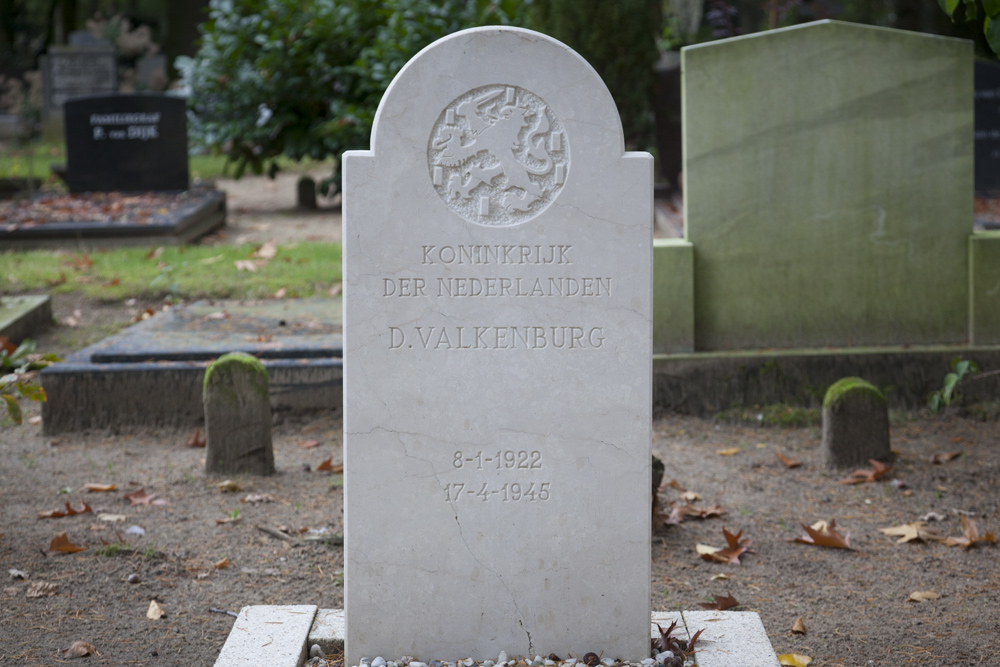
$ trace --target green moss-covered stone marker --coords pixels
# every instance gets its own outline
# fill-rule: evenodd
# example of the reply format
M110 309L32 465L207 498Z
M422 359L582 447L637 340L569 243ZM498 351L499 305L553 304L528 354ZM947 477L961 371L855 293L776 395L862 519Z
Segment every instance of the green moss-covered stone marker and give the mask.
M869 459L888 461L891 457L888 412L886 400L881 392L873 385L859 377L846 377L829 386L823 402L822 458L825 464L832 467L846 467L866 464Z
M205 413L207 448L206 455L206 472L218 474L246 473L260 475L269 475L275 473L271 429L271 414L269 400L269 383L266 369L254 356L236 351L222 356L210 365L205 374L203 396Z

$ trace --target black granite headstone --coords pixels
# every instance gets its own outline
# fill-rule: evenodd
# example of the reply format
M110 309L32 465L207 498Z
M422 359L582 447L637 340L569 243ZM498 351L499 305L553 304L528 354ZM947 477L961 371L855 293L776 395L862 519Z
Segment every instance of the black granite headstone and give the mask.
M975 114L975 139L974 143L975 175L975 189L978 194L1000 194L1000 64L976 60L974 74Z
M100 191L176 191L189 189L189 174L185 99L170 96L147 94L96 96L73 99L65 103L64 114L67 161L66 181L71 192Z

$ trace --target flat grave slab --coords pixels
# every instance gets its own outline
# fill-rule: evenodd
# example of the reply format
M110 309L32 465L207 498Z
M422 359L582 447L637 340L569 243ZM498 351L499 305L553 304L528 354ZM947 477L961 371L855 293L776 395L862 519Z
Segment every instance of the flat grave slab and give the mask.
M179 192L133 195L90 193L79 195L40 195L30 200L0 202L0 247L20 250L54 248L91 249L101 247L180 245L191 242L224 226L226 218L226 194L219 190L188 190Z
M24 295L22 296L9 296L0 298L0 336L5 337L10 341L17 344L50 325L53 320L50 297L46 295Z
M43 405L44 432L51 434L82 429L140 425L185 425L198 423L203 419L202 386L205 368L214 359L228 352L244 351L261 359L269 373L272 408L306 409L327 408L339 410L341 400L342 352L341 304L339 299L243 301L201 301L160 313L80 351L41 372L41 381L50 399Z
M243 607L240 612L214 667L256 666L267 667L298 667L306 657L307 646L305 642L317 610L317 606L307 605L287 606L265 605Z

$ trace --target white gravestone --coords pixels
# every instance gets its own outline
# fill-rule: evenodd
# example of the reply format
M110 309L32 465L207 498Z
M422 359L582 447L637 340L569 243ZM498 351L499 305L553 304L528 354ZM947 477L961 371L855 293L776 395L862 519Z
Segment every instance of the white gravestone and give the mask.
M357 664L363 656L495 659L502 649L514 657L593 652L637 661L649 655L650 529L652 156L626 152L616 106L598 75L580 56L551 38L521 28L480 28L453 34L424 49L397 75L378 108L370 151L352 151L344 155L344 357L346 533L345 593L347 665Z

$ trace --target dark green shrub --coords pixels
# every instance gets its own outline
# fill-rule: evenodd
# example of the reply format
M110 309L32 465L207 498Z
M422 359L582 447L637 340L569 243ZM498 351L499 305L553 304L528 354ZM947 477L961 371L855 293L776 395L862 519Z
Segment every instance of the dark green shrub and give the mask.
M346 150L368 148L371 128L379 100L395 74L416 52L436 39L457 30L481 24L518 22L524 0L437 0L211 0L208 22L202 26L202 43L195 58L178 58L177 66L191 90L191 135L195 143L225 153L235 164L236 178L248 167L256 173L277 171L275 159L281 154L293 159L339 157ZM324 193L340 181L339 165L330 179L320 185Z

